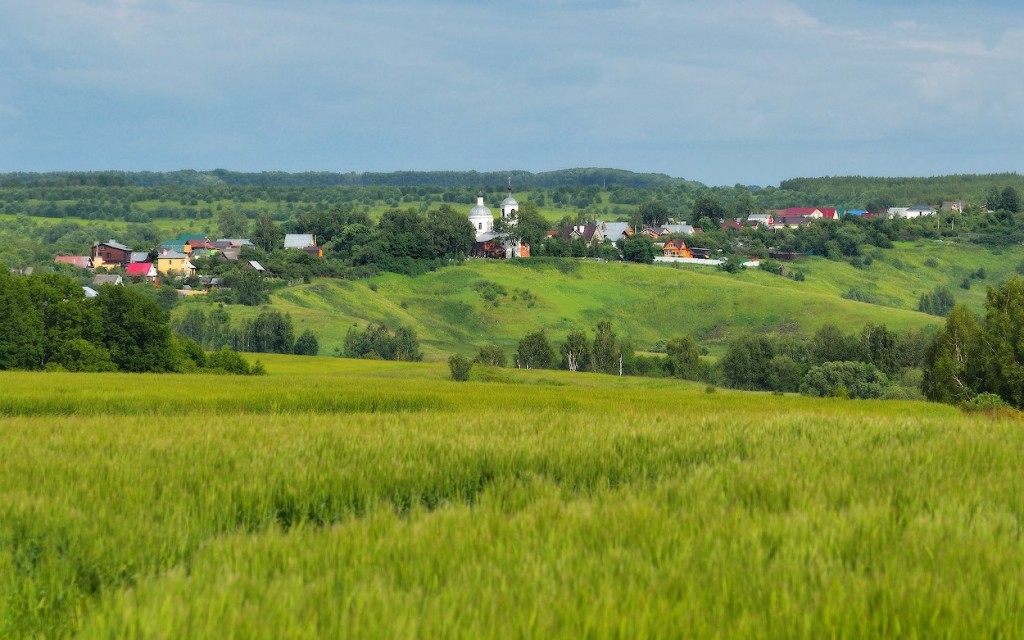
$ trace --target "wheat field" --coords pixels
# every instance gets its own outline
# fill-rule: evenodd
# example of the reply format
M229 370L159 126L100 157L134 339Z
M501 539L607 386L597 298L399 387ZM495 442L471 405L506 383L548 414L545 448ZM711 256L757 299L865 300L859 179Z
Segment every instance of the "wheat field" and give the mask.
M1016 416L966 416L951 408L921 403L824 400L707 389L702 385L595 375L477 368L468 384L449 382L443 365L261 356L271 373L265 377L102 374L0 373L0 635L7 637L284 638L291 637L870 637L885 636L1010 637L1024 629L1024 476L1020 472L1024 430Z

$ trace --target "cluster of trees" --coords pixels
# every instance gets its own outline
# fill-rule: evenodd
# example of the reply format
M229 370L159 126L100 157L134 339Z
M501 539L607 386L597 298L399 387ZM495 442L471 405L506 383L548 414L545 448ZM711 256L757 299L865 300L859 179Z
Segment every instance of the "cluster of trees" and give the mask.
M373 359L403 361L421 361L423 356L415 330L409 327L399 327L393 331L383 324L371 324L364 329L360 329L354 326L349 329L344 340L342 355L349 358Z
M845 334L833 324L822 325L810 339L793 337L770 339L765 336L744 335L731 340L723 357L713 366L702 358L702 349L691 336L676 337L664 344L665 355L637 355L629 341L618 338L610 321L597 324L592 337L580 329L571 330L562 342L553 344L543 329L531 332L519 341L514 356L514 367L535 369L556 368L571 371L588 371L620 375L667 376L718 384L738 389L795 392L818 396L871 397L914 397L918 395L917 383L907 372L922 365L931 335L915 329L901 335L883 325L869 324L858 334ZM493 366L506 366L505 353L497 345L485 345L471 362Z
M929 400L958 404L967 403L981 394L992 394L1018 409L1024 408L1024 279L1014 276L1002 285L988 290L983 318L961 305L955 306L949 314L944 327L929 345L924 360L923 392Z
M204 368L235 371L239 369L237 354L215 355L211 361L196 342L186 338L178 339L172 333L167 312L152 298L133 287L104 285L95 298L87 298L81 286L71 278L58 273L49 273L24 277L12 274L0 263L0 369L57 370L84 372L118 371L129 372L186 372Z
M739 389L789 392L796 391L812 395L863 397L879 397L888 392L889 383L905 371L921 365L929 338L927 333L915 329L901 335L882 325L868 324L857 334L845 334L833 324L824 324L810 339L798 338L769 339L763 336L741 336L730 341L725 354L719 362L718 372L724 385ZM913 395L913 390L903 390L898 393ZM839 365L835 363L857 363Z
M208 312L198 307L192 307L173 321L172 326L176 334L194 341L206 350L218 350L226 348L246 352L274 353L304 355L317 355L319 351L319 341L315 333L307 329L296 339L291 315L274 310L264 310L254 318L246 318L233 327L226 311L219 305Z

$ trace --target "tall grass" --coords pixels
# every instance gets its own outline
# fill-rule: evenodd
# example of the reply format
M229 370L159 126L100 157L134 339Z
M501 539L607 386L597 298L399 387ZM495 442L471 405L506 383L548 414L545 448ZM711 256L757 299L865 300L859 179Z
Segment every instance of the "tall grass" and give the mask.
M1024 624L1024 479L1018 471L1024 433L1018 421L968 417L940 405L824 400L728 392L704 394L703 387L660 381L655 389L608 376L507 370L504 382L447 383L443 366L277 357L265 378L105 375L1 374L0 469L0 635L112 637L649 636L744 636L1011 635Z

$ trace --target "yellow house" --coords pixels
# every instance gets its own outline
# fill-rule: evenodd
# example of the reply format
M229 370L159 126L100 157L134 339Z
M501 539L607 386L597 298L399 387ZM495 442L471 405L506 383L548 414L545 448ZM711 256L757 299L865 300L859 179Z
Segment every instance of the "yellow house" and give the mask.
M191 263L187 255L176 251L169 250L161 252L156 261L157 269L159 273L167 275L175 275L188 277L195 275L196 268Z

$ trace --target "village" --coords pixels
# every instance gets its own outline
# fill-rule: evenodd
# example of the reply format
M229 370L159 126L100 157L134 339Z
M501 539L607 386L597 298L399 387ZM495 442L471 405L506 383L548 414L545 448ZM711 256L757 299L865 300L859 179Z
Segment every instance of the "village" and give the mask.
M210 238L204 234L182 234L150 249L137 250L112 239L94 242L88 255L57 255L53 261L93 273L92 286L85 287L87 296L95 296L95 288L104 284L175 282L180 296L200 295L223 284L223 278L198 273L193 259L217 257L262 276L273 275L254 257L256 246L249 238ZM645 225L637 229L631 222L597 220L581 224L571 224L548 230L545 239L579 243L588 248L610 245L620 247L620 241L641 237L649 239L654 249L653 262L719 266L725 261L714 250L698 246L705 229L685 223L671 221L661 225ZM722 231L740 231L746 228L759 228L776 231L800 229L821 221L839 221L852 218L869 219L879 217L910 219L933 216L941 212L963 213L964 202L947 200L938 207L920 204L890 208L884 214L862 210L843 210L833 207L796 207L749 214L746 218L724 219L718 224ZM466 217L475 231L474 245L467 257L489 259L530 258L533 254L529 243L515 234L519 207L509 184L507 197L503 200L497 218L485 204L482 192ZM315 234L287 233L276 249L300 252L315 258L324 258L324 247L319 245ZM792 261L805 254L783 251L769 251L767 258ZM755 256L742 263L748 267L757 267L759 262Z

